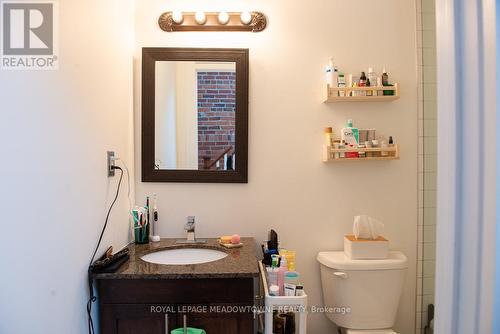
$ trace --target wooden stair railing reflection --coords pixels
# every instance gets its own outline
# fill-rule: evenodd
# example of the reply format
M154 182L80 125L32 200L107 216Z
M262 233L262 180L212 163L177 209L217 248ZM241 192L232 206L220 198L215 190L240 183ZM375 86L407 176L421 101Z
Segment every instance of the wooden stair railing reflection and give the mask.
M216 166L219 161L227 155L234 155L234 151L233 154L228 154L233 150L233 146L229 146L229 147L225 149L222 153L213 160L208 156L204 156L203 159L203 169L205 170L209 170ZM227 166L223 166L225 170L230 169L232 169L232 162L230 168L227 168ZM226 160L229 161L229 159Z

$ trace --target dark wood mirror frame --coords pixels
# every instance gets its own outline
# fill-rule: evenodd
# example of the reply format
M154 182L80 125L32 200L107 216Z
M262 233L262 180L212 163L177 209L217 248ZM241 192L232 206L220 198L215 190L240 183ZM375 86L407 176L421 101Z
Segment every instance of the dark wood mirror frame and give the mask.
M142 48L142 55L142 165L142 182L188 182L211 183L247 183L248 167L248 90L249 54L248 49L221 49L199 48ZM235 144L237 152L234 171L198 170L171 170L155 168L155 65L157 61L197 61L234 62L236 66L236 73Z

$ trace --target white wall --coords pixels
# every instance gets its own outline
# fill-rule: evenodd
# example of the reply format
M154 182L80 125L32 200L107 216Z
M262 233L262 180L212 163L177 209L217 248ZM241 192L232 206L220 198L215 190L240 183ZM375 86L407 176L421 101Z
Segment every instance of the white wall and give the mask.
M176 65L176 85L177 89L176 104L176 111L177 149L178 169L198 169L198 101L196 65L194 62L178 62Z
M114 150L132 166L131 120L133 20L133 1L60 0L60 69L56 71L0 71L0 84L1 117L0 126L0 150L2 157L0 167L0 201L4 210L0 248L0 297L0 333L87 333L85 305L87 298L86 275L87 266L103 223L106 208L119 178L108 179L106 175L106 150ZM117 250L128 241L127 202L125 188L111 217L108 230L103 241L103 248L112 244Z
M175 169L177 165L177 143L176 118L177 114L176 105L176 93L177 89L176 80L176 67L174 62L158 62L155 67L155 102L155 162L162 169Z
M312 1L260 1L224 0L207 2L150 0L136 2L136 37L137 41L135 83L137 199L141 202L146 194L158 193L161 220L160 233L163 237L182 237L185 216L197 215L199 237L210 237L234 233L255 237L259 241L265 239L268 230L273 227L280 233L281 245L298 251L297 269L302 273L311 305L322 305L319 269L315 258L318 251L342 249L342 236L351 230L353 216L360 213L369 214L385 222L392 248L404 251L410 259L407 280L395 328L405 334L414 332L415 313L417 211L417 109L416 10L414 1L380 0L375 2L334 0ZM249 184L204 184L140 183L140 46L187 47L241 47L250 49L250 71ZM341 164L325 164L321 162L322 130L327 126L341 128L347 118L353 118L358 127L373 127L388 135L392 135L401 146L400 161ZM400 100L390 103L322 104L324 78L323 69L331 55L344 71L356 73L373 65L379 73L385 64L392 79L401 83L402 95ZM269 27L262 33L165 33L157 27L157 18L164 10L261 10L269 16ZM310 314L309 333L326 333L334 327L323 314Z

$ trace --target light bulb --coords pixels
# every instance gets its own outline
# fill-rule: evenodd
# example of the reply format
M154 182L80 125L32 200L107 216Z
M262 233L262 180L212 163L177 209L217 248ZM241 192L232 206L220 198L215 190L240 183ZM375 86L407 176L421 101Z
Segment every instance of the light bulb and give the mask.
M240 15L240 19L242 23L246 25L250 24L252 20L252 16L251 13L247 12L242 12Z
M201 12L199 11L195 13L195 20L197 24L202 25L206 22L206 16L204 12Z
M177 24L181 24L183 21L183 15L181 11L180 11L177 10L172 12L172 20Z
M228 23L230 18L228 13L225 11L221 11L218 16L218 20L221 25L224 25Z

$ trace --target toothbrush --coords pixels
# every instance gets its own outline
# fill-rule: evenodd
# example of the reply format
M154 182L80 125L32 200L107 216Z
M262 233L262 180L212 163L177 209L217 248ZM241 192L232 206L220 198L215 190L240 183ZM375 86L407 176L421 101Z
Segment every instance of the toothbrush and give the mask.
M150 217L150 208L149 201L150 203L149 196L147 196L146 201L147 219L145 223L149 223Z

